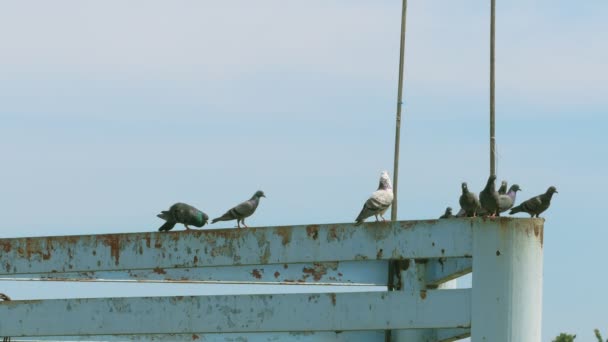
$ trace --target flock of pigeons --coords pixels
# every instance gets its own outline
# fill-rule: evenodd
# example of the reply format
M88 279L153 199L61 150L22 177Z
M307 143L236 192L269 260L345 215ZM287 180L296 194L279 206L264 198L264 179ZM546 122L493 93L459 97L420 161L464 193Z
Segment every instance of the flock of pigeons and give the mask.
M485 188L480 193L478 198L474 193L469 191L466 181L461 184L462 194L459 199L460 211L455 215L452 214L452 208L448 207L440 219L458 217L471 217L482 216L495 217L510 209L509 215L521 212L527 213L532 217L539 217L539 215L549 208L552 197L557 191L554 186L550 186L545 193L539 195L529 199L514 207L517 191L522 191L518 184L513 185L507 190L507 181L502 181L501 186L497 192L495 186L496 176L492 175L488 178Z
M478 216L495 217L510 209L509 214L524 212L537 217L549 207L553 194L557 193L556 187L552 186L544 193L527 200L514 207L517 192L522 190L516 183L507 190L507 182L503 181L497 192L495 188L496 176L491 175L488 180L484 189L480 192L479 197L469 190L466 182L462 182L462 194L459 200L461 210L454 216L451 207L447 208L441 219L460 217L474 217ZM387 171L383 171L380 177L378 189L368 198L356 219L356 225L363 223L368 217L375 216L376 221L379 221L378 216L385 222L384 215L393 202L393 192L391 180ZM159 231L170 231L176 224L181 223L189 230L189 226L202 227L207 224L209 219L208 215L193 206L183 203L175 203L167 211L163 211L157 216L166 221L159 229ZM246 229L245 219L253 214L259 205L261 197L266 197L263 191L257 191L250 199L241 203L230 209L220 217L213 219L212 222L237 220L237 228L241 228L241 223Z

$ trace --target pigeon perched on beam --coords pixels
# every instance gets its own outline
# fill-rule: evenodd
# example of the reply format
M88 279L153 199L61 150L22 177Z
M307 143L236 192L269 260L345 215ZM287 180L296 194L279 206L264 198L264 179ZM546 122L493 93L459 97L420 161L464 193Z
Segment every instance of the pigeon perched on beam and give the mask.
M482 209L484 209L485 213L491 217L495 217L498 213L498 194L495 188L495 184L496 176L491 174L486 184L485 188L480 192L479 197L480 202Z
M194 207L184 203L174 203L167 211L163 211L156 216L167 221L157 230L162 231L167 231L172 230L177 223L183 224L187 230L192 229L188 226L191 225L197 227L203 227L209 219L208 215Z
M498 202L499 212L500 213L504 212L512 208L514 204L516 199L516 195L517 191L521 191L519 185L515 184L510 187L508 192L505 194L499 194L498 198Z
M523 202L519 205L511 209L509 214L512 215L516 213L523 212L528 213L532 217L539 217L540 214L549 208L553 194L558 193L558 192L554 186L550 186L546 192L540 195L534 197Z
M383 216L383 215L391 205L393 201L393 193L391 180L387 171L383 171L380 177L378 189L374 192L372 194L365 203L361 211L356 219L356 225L363 223L366 218L374 216L378 222L378 214L382 219L382 221L386 221Z
M245 228L249 227L245 224L245 219L253 214L256 210L259 204L261 197L266 197L263 191L257 191L250 199L232 208L220 217L213 219L211 223L215 223L219 221L224 221L237 220L237 227L241 229L240 223L242 223Z
M467 183L464 182L461 184L462 194L459 199L459 203L461 207L461 211L457 215L459 218L464 216L469 217L475 217L480 209L480 203L475 193L469 191Z
M452 213L452 209L451 207L447 207L444 214L438 218L441 219L446 219L453 218L454 216Z
M507 181L503 180L499 189L498 188L498 193L499 195L503 195L507 193L508 184Z

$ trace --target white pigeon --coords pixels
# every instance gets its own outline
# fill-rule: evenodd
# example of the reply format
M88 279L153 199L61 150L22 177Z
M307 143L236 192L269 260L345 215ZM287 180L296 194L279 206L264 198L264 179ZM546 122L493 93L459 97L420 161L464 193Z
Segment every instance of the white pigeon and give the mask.
M377 222L379 214L384 222L385 220L383 215L391 205L393 201L393 193L391 180L387 171L383 171L381 174L378 188L365 203L360 213L356 219L356 225L361 224L367 217L375 216Z

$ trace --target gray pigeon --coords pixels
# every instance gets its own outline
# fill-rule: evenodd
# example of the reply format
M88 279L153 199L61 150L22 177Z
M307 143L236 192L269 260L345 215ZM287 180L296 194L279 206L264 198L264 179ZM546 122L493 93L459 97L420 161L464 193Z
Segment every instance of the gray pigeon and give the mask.
M362 224L367 217L375 216L377 222L379 214L384 222L385 220L383 215L391 205L393 201L393 193L391 180L387 171L383 171L380 177L378 189L373 193L365 203L361 211L356 219L356 225Z
M215 223L219 221L224 221L237 220L237 227L241 229L240 223L242 223L245 228L249 227L245 224L245 219L253 214L257 208L261 197L266 197L263 191L257 191L250 199L232 208L220 217L213 219L211 223Z
M508 185L507 181L503 180L499 189L498 188L498 193L499 195L503 195L507 193L507 189Z
M520 187L516 184L513 184L509 189L508 193L504 194L499 194L498 199L498 203L499 211L498 215L500 215L500 213L504 212L512 208L514 204L516 199L516 195L517 191L521 191Z
M468 190L468 186L466 182L463 182L461 186L462 191L462 195L460 197L459 202L461 209L457 215L459 217L475 217L480 209L480 203L476 195Z
M453 218L454 216L452 213L452 209L451 207L447 207L445 213L438 219L446 219Z
M167 221L159 229L159 231L167 231L172 230L177 223L185 224L186 229L190 230L189 225L200 227L204 226L209 219L208 215L194 207L184 203L176 203L167 211L163 211L156 216Z
M495 188L495 184L496 176L491 174L484 189L480 192L479 197L480 202L482 209L484 209L487 215L494 217L498 212L498 194Z
M555 187L551 185L546 192L542 194L527 200L523 202L519 205L510 210L510 214L512 215L519 212L524 212L530 214L532 218L533 216L539 217L540 214L549 208L552 197L554 193L558 193Z

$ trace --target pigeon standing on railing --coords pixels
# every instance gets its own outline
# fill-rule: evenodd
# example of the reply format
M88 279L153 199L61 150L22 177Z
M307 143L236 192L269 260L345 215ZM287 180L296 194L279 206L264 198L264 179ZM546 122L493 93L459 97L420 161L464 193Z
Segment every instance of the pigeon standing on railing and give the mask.
M532 218L533 216L539 217L540 214L549 208L550 204L553 194L558 193L558 192L554 186L550 186L546 192L540 195L534 197L523 202L519 205L515 207L511 210L509 214L512 215L519 212L524 212L530 214Z
M196 227L201 227L205 225L209 219L208 215L194 207L184 203L177 203L172 205L168 211L163 211L156 216L167 221L157 230L162 231L168 231L174 228L177 223L183 224L187 230L190 230L189 224Z
M461 186L462 194L459 199L459 203L461 207L461 211L457 215L459 218L464 216L469 217L476 217L477 213L480 208L480 203L475 193L469 191L467 183L463 182Z
M495 217L498 212L498 194L495 188L495 184L496 176L491 174L486 184L485 188L480 192L479 197L480 202L482 209L484 209L485 213L491 217Z
M215 223L219 221L224 221L237 220L237 227L241 229L240 224L241 222L245 228L249 227L245 224L245 219L253 214L256 210L258 206L261 197L266 197L263 191L257 191L250 199L232 208L220 217L213 219L211 223Z
M439 219L446 219L453 218L454 216L452 213L452 209L451 207L447 207L445 212L441 217L440 215Z
M505 212L506 211L512 208L514 204L516 199L516 195L517 191L521 191L519 185L515 184L510 187L508 192L505 194L499 194L498 201L499 213Z
M383 215L391 205L393 201L393 192L391 180L387 171L383 171L381 174L378 188L369 198L365 203L361 211L356 219L356 225L362 224L367 217L375 216L377 222L379 214L383 221L385 221Z
M12 299L3 293L0 293L0 300L5 301L9 301ZM11 341L11 337L3 337L3 342L9 342Z

